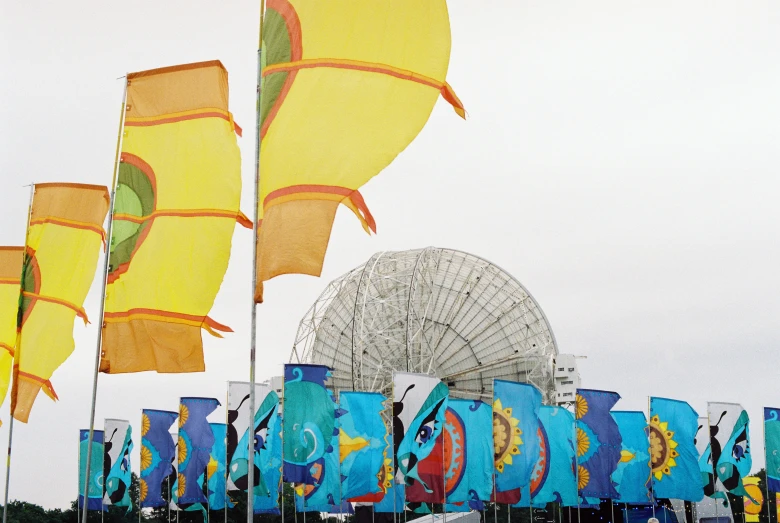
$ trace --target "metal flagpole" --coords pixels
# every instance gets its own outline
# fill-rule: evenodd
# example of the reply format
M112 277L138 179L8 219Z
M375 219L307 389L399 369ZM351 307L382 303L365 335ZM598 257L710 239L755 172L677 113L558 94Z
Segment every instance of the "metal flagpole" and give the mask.
M610 497L611 515L611 523L615 523L614 518L614 504L612 499Z
M77 521L80 521L80 517L79 496L81 495L80 488L80 481L77 480L78 489L76 502L77 510ZM80 470L80 458L81 454L80 435L79 436L78 461L79 465L79 472ZM7 504L7 499L5 504L6 506ZM85 502L86 500L86 495L85 497ZM85 504L86 506L86 501Z
M168 501L167 506L168 504L168 515L167 522L170 523L170 519L171 503L172 499L171 498L170 477L170 473L167 478L167 483Z
M10 478L10 470L12 447L12 440L14 424L14 417L13 409L10 409L9 434L7 453L6 470L6 479L3 512L3 523L7 523L7 511L9 494ZM26 249L29 232L33 198L35 184L30 184L30 192L28 208L28 214L27 225L25 235L25 249ZM20 296L22 291L22 282L20 282ZM17 340L16 346L17 350L20 345ZM23 277L22 273L19 278Z
M251 304L250 355L250 375L249 426L250 434L254 435L255 395L256 343L257 321L257 305L255 301L255 291L257 284L257 245L259 184L261 109L262 53L262 38L265 4L265 0L261 0L259 19L256 88L256 125L255 148L253 230L252 246L253 244ZM248 438L249 449L248 454L247 523L252 523L254 515L253 499L254 477L254 437Z
M88 480L90 473L93 440L99 369L102 349L105 299L110 257L110 252L113 224L114 205L122 139L122 133L126 111L126 102L128 82L125 76L124 89L121 106L119 129L117 137L113 175L109 204L106 238L106 250L104 259L99 316L98 331L95 354L95 360L92 389L92 395L87 453L87 459L85 469L85 484L84 493L88 492ZM82 523L87 523L88 510L83 510L82 515ZM103 513L101 507L101 519Z
M579 454L577 446L577 437L576 414L577 410L576 403L576 397L575 399L575 404L574 408L575 412L575 423L573 427L574 434L575 454L575 478L577 493L577 519L578 523L580 523L580 498L579 475ZM571 521L571 517L569 513L570 519Z
M652 470L652 456L648 458L648 466L650 470L650 485L651 501L652 515L654 519L656 516L655 506L656 502L654 495L654 486ZM648 435L650 432L650 424L652 416L651 411L651 398L652 397L648 396L648 414L647 419Z
M230 464L227 461L227 439L229 419L228 417L229 413L229 380L226 384L226 394L225 407L226 423L225 446L225 489L224 498L225 496L224 505L224 523L227 523L227 513L228 503L229 497L227 489L228 473Z
M767 522L771 523L771 512L769 504L770 500L770 494L768 481L769 477L769 453L767 448L766 437L766 413L764 410L762 418L762 429L764 445L765 465L765 481L764 479L766 494L766 499L764 504L767 509Z

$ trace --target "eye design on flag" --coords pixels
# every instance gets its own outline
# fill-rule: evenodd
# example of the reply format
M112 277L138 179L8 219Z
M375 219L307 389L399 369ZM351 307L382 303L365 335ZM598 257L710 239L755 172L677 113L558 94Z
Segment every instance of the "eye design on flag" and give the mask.
M407 484L414 480L419 481L427 492L431 491L419 476L417 468L418 463L430 455L435 445L437 437L441 434L444 418L448 391L446 385L440 383L430 393L416 416L411 423L398 448L398 465L403 475L408 477Z

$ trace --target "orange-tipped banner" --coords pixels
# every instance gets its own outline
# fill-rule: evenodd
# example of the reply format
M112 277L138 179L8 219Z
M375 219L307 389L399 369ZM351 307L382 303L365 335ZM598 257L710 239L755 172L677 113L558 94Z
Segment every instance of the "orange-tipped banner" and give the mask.
M86 320L83 304L94 278L99 255L105 235L103 225L109 204L108 190L103 186L57 183L35 185L32 207L21 276L21 301L17 284L16 295L20 308L16 328L17 332L12 397L12 413L17 420L27 423L31 409L40 390L53 399L57 398L50 381L52 375L74 350L73 328L76 317Z
M24 247L0 247L0 405L2 405L7 393L10 383L17 332L16 331L20 291L20 280L22 271Z
M464 118L463 106L446 80L451 45L449 19L445 0L369 0L336 4L319 0L267 0L263 49L261 184L258 206L259 215L256 301L263 301L263 282L281 274L298 273L318 276L321 272L335 214L340 202L352 210L367 231L376 231L374 220L358 189L386 167L420 133L440 95Z
M228 74L220 62L212 61L157 69L128 75L127 107L110 251L110 263L105 310L101 372L122 373L155 370L159 372L196 372L205 370L201 330L217 335L231 330L208 317L227 268L235 223L252 228L251 224L239 210L241 186L239 151L236 136L237 128L228 109Z

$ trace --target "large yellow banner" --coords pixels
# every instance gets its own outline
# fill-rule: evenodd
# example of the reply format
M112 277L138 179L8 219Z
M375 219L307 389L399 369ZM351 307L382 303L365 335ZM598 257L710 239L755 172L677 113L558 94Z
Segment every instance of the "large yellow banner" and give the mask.
M310 0L268 0L263 35L262 128L257 269L259 280L254 299L262 301L263 282L281 274L298 273L319 276L337 207L341 202L355 213L366 230L376 231L375 222L358 189L392 162L423 129L440 94L464 117L464 108L446 81L451 45L449 18L445 0L368 0L357 2Z
M122 373L155 370L159 372L195 372L205 370L201 330L216 334L231 330L208 316L227 268L236 221L251 228L251 223L238 211L241 190L240 159L235 132L240 132L228 110L228 73L219 61L211 61L128 74L127 106L110 249L110 263L105 309L101 372Z
M17 420L27 422L32 407L40 389L53 399L58 399L50 380L53 373L74 350L73 329L75 317L88 321L83 304L94 278L100 250L105 238L103 224L109 205L108 190L103 186L61 183L35 185L22 272L20 309L17 324L18 335L16 344L12 398L12 413Z
M0 406L5 399L10 383L17 332L17 320L20 291L20 280L22 271L24 247L0 247Z

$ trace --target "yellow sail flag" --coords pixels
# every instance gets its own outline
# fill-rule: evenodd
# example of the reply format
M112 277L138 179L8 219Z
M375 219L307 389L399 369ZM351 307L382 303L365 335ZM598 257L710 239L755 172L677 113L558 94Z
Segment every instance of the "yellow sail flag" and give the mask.
M159 372L196 372L205 370L201 329L214 335L231 330L208 317L228 266L233 232L237 221L250 229L252 224L239 210L241 186L240 157L236 136L240 131L228 110L228 74L220 62L210 61L128 74L126 114L110 245L110 264L106 295L101 372L122 373L155 370Z
M374 221L358 189L388 165L422 130L440 94L453 106L459 115L466 116L462 105L446 81L451 45L449 19L445 0L365 0L358 2L310 0L268 0L264 28L261 115L261 152L257 270L256 302L262 301L263 282L282 274L297 273L319 276L337 207L342 202L356 214L365 229L375 231Z
M17 331L11 408L15 419L26 423L38 392L42 389L51 399L58 399L50 381L53 373L74 351L73 326L76 316L87 323L88 319L83 304L94 278L100 250L105 238L103 224L109 205L108 189L103 186L61 183L35 184L21 278L21 295Z
M22 271L24 247L0 247L0 406L5 399L10 383L17 332L17 321L20 291L20 280Z

